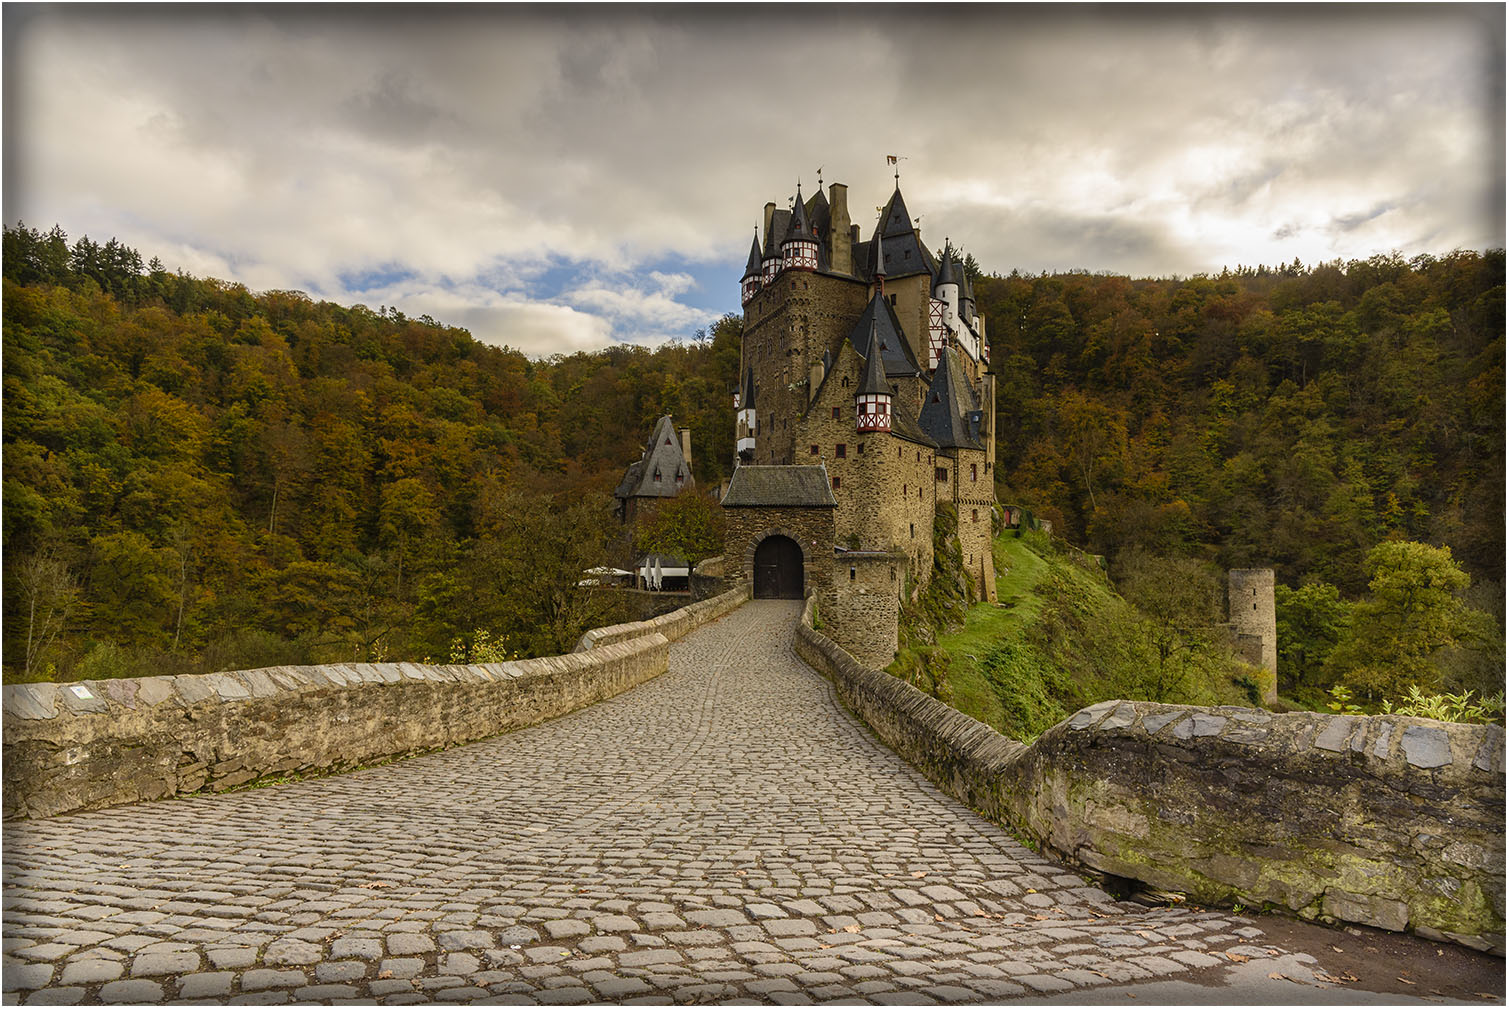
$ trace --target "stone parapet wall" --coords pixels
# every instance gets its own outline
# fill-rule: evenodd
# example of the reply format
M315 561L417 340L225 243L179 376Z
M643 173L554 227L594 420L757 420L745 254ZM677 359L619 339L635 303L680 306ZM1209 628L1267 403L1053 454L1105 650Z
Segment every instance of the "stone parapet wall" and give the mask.
M472 741L534 724L616 695L667 670L669 645L665 635L653 633L580 653L485 665L447 666L390 663L281 667L200 675L12 685L3 687L4 816L10 818L45 816L204 791L220 791L270 776L338 770Z
M705 623L722 616L746 602L751 596L750 584L742 583L712 598L696 602L652 619L608 626L587 631L578 643L572 654L592 651L601 647L647 635L660 634L670 641L676 640Z
M696 564L692 570L689 581L693 601L700 601L711 598L726 591L728 585L723 554L707 558Z
M1504 734L1502 728L1387 716L1360 717L1113 701L1082 710L1024 747L886 673L867 668L811 626L810 600L794 641L801 657L832 679L844 703L941 788L990 817L1024 832L1062 858L1101 872L1184 893L1201 902L1241 902L1314 919L1355 922L1504 953L1505 845Z

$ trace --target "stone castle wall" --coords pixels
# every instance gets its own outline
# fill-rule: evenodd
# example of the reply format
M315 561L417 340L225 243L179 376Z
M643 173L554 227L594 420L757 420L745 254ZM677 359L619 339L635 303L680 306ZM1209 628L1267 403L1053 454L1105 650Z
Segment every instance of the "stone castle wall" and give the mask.
M754 555L759 544L767 535L783 535L795 541L802 551L804 564L804 587L820 589L830 583L834 538L833 507L726 507L725 512L724 566L726 578L752 584L754 580Z
M760 291L746 306L743 345L743 367L753 367L757 382L755 401L757 428L754 464L799 464L796 419L805 411L811 396L809 366L842 339L865 307L868 287L860 282L800 271L788 271Z
M1387 716L1357 717L1110 701L1081 711L1025 747L894 677L866 666L812 626L809 604L797 629L795 648L806 661L832 679L844 703L943 790L997 821L1022 831L1060 857L1094 870L1185 893L1195 900L1267 906L1306 918L1367 924L1504 953L1505 819L1504 733L1501 728Z
M884 432L857 432L852 398L858 383L859 355L845 344L813 410L799 424L798 463L823 465L842 482L833 495L838 502L834 520L837 546L865 550L902 550L909 555L912 577L926 579L932 567L931 525L935 498L930 480L932 451ZM834 406L840 411L838 419L831 416ZM838 446L843 445L845 456L838 457ZM851 379L848 388L841 382L844 377Z
M899 638L899 603L906 576L907 556L903 553L877 552L852 552L835 555L833 572L833 591L821 596L825 606L820 612L826 630L850 652L862 661L878 667L888 666L894 658Z
M270 776L341 770L481 739L541 722L617 694L664 672L668 662L667 632L678 635L744 601L748 592L738 591L641 625L637 634L622 634L588 652L485 665L445 666L392 663L283 667L200 675L9 685L3 688L4 816L10 818L44 816L203 791L220 791Z

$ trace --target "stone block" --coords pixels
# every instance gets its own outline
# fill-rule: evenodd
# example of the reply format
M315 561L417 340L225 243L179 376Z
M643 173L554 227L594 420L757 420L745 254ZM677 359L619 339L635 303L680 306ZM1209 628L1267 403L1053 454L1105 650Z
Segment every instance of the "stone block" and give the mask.
M1416 767L1427 768L1441 767L1451 763L1452 757L1449 739L1444 729L1414 725L1406 728L1402 736L1401 745L1407 762Z

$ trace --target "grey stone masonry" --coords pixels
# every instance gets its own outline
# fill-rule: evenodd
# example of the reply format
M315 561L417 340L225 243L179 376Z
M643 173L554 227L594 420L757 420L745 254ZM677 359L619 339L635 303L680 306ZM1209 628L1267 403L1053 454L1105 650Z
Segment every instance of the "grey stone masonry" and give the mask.
M883 672L867 668L811 626L810 599L795 641L800 655L833 678L841 697L885 740L953 795L1092 870L1135 879L1210 903L1238 901L1315 919L1356 922L1503 953L1505 904L1504 731L1498 726L1457 724L1397 716L1335 716L1308 712L1280 714L1242 707L1203 708L1112 700L1081 710L1024 747Z
M646 623L618 628L590 652L466 667L394 663L283 667L203 675L12 685L3 687L4 811L6 818L42 816L201 791L220 791L270 776L345 768L484 738L556 717L619 693L664 672L668 659L668 640L739 605L749 594L742 587Z
M790 638L801 604L755 600L671 644L668 672L609 700L505 736L368 769L281 785L22 821L7 825L4 849L4 981L12 1001L259 1003L322 1001L545 1004L648 999L679 1003L866 1001L880 1003L983 1002L1040 991L1071 991L1199 969L1172 954L1220 956L1237 946L1268 956L1279 950L1234 914L1121 903L943 794L845 712L833 687L793 655Z

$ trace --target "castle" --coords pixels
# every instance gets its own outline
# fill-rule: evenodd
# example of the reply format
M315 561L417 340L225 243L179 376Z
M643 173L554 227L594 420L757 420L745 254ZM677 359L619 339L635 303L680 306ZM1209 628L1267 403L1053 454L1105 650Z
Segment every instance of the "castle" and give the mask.
M984 318L976 308L972 282L946 245L941 260L928 251L902 197L898 181L870 236L851 221L846 186L837 183L805 200L799 188L789 211L767 202L740 287L745 319L741 351L741 383L736 404L736 468L722 502L727 517L724 564L753 583L756 596L797 597L812 589L826 627L860 659L888 665L894 655L900 601L926 585L933 570L934 518L941 505L957 509L959 545L965 568L979 597L994 599L991 518L995 503L994 385Z

